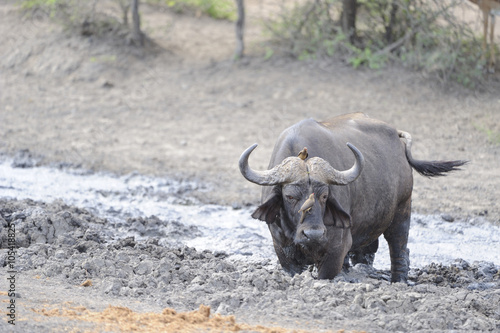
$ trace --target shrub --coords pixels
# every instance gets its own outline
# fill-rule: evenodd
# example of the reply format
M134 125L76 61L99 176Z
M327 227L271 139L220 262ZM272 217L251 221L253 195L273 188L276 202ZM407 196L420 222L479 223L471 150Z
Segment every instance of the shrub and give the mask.
M179 13L188 12L201 12L215 19L228 20L234 21L236 18L236 8L234 0L148 0L148 2L158 4L162 3L166 5L170 8Z
M25 0L20 3L22 9L31 14L43 12L52 18L62 23L64 27L70 30L75 30L84 35L102 35L111 32L124 32L121 24L117 18L104 13L97 10L96 7L99 1L97 0L90 1L68 0Z
M443 1L439 0L358 0L359 8L357 14L357 37L353 43L343 34L340 23L342 8L342 0L311 0L306 2L296 3L283 9L280 15L264 22L267 31L270 35L270 45L274 50L284 52L300 59L324 57L336 57L345 61L355 67L364 66L374 69L380 68L390 63L398 63L410 68L422 71L446 83L457 82L468 87L479 87L485 80L485 63L480 39L472 30L454 15L453 9L462 2L458 0Z

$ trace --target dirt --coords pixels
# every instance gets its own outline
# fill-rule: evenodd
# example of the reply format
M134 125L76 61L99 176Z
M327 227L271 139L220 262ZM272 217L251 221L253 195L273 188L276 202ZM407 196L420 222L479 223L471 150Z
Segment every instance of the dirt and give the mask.
M104 310L99 312L95 311L90 311L84 307L73 307L68 305L62 309L54 308L46 308L34 311L48 317L63 317L83 321L88 321L92 323L97 323L97 328L104 331L116 330L121 331L125 331L156 332L161 329L171 332L183 331L184 332L199 332L200 330L239 331L245 330L255 332L274 333L287 332L282 328L268 328L261 326L253 326L236 323L234 316L222 316L218 314L214 316L210 316L210 307L201 305L199 310L186 313L177 313L175 310L167 308L160 313L137 313L126 307L109 306Z
M18 272L15 283L18 321L15 327L21 331L47 331L62 330L71 325L83 330L111 331L160 330L190 332L200 327L193 327L193 321L205 331L318 331L329 332L343 329L376 332L392 331L449 330L468 331L474 329L485 331L499 329L500 319L500 266L486 262L469 263L458 258L450 265L432 264L409 271L410 284L388 283L390 272L359 264L331 280L318 280L316 270L310 270L291 277L269 259L254 262L232 259L222 252L200 251L186 246L174 247L161 246L155 236L139 242L132 237L105 241L103 236L113 229L112 225L86 210L59 202L46 203L0 199L3 249L6 241L8 223L18 229L16 241L17 252L14 264ZM0 252L0 266L9 268L11 263L6 249ZM201 306L201 310L193 315L174 316L174 312L193 311ZM2 302L9 304L8 295L2 293ZM184 229L182 236L189 236L190 230ZM152 233L162 226L150 226ZM0 310L5 316L6 306ZM208 316L209 308L215 316Z
M206 184L188 194L204 202L240 207L259 203L260 188L243 180L236 165L241 152L256 141L260 145L250 159L252 167L265 170L276 138L282 130L305 118L323 119L348 112L363 112L413 134L413 156L420 159L465 159L471 162L461 171L436 180L415 176L413 211L423 214L444 214L452 219L466 220L480 216L499 226L500 156L500 99L494 94L469 92L456 86L444 87L429 78L402 68L386 68L379 71L355 70L342 63L330 60L302 62L276 55L266 60L258 20L270 10L263 1L247 1L248 11L247 57L237 63L231 60L235 45L233 23L177 14L144 5L141 10L145 30L151 40L143 51L109 37L82 36L68 32L45 16L23 17L17 10L14 1L2 1L0 9L0 154L16 157L19 166L81 167L90 170L127 174L131 172L191 180ZM210 252L200 252L187 247L167 248L154 243L120 240L108 244L96 231L106 224L90 212L58 203L2 201L2 224L10 217L26 228L18 237L18 287L18 331L63 331L65 327L75 327L77 331L133 330L106 326L74 316L46 316L41 309L60 309L67 300L82 313L105 313L107 305L130 308L135 313L161 313L165 307L180 311L195 311L202 303L221 315L235 315L238 321L250 325L280 326L286 329L394 331L441 330L500 330L498 265L461 262L448 266L433 265L410 272L415 286L389 283L384 280L385 273L361 266L331 281L317 281L312 271L292 278L270 263L234 262ZM117 257L127 258L133 262L121 268ZM26 219L34 219L31 228L23 224ZM54 226L42 226L49 216ZM93 286L79 286L89 278ZM12 329L3 319L1 329ZM2 293L2 300L6 305L10 299Z

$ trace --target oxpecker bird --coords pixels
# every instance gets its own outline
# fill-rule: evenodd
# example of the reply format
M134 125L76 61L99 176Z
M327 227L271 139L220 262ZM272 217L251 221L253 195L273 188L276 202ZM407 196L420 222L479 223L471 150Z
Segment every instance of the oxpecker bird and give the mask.
M301 158L303 160L305 160L308 156L307 148L305 147L299 152L298 157Z
M314 193L311 193L311 194L308 198L303 204L298 212L308 212L313 206L315 202Z

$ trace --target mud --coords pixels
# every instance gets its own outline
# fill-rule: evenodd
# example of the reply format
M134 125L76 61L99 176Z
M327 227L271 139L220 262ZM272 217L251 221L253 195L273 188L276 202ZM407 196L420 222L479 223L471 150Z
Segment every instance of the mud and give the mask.
M197 189L207 187L200 183L143 176L137 173L121 176L105 173L90 173L80 169L65 168L61 169L43 167L29 168L16 168L16 159L6 159L0 163L0 185L4 196L19 199L27 198L51 202L64 197L64 203L84 208L107 220L112 232L102 231L106 240L133 236L138 240L156 238L160 245L187 245L201 250L224 251L230 255L248 260L276 259L267 225L254 220L250 216L255 207L232 207L204 204L191 196ZM458 257L469 261L480 260L500 263L500 253L490 249L500 247L500 229L481 217L463 219L449 215L429 215L413 214L408 247L412 255L412 267L419 267L435 262L450 264ZM388 248L385 241L381 241L374 263L376 268L387 270L390 266Z
M96 216L88 211L59 201L44 203L31 200L13 200L1 199L0 212L2 227L2 249L0 253L0 266L5 267L7 263L7 253L4 233L7 222L14 223L17 231L16 243L18 247L16 265L19 274L60 281L62 285L77 286L90 279L92 285L85 288L100 296L151 302L162 308L171 308L177 311L193 311L203 304L210 307L218 315L232 315L247 323L277 323L283 327L312 330L345 329L375 332L432 330L487 331L500 329L500 267L490 262L457 260L448 265L434 263L410 270L410 285L388 283L389 271L379 270L360 264L330 281L317 280L314 269L293 277L286 274L274 260L264 259L259 262L232 258L223 252L199 251L189 246L172 246L167 243L160 245L155 235L139 241L132 237L114 238L114 225L107 220ZM155 218L130 218L125 222L130 228L154 230L168 222ZM196 237L196 231L179 223L171 231L161 236L173 239L173 245L183 239ZM20 290L22 297L31 297Z
M88 310L87 308L83 307L66 306L61 308L44 309L34 311L48 317L64 317L94 323L98 330L107 331L115 331L126 332L130 331L151 332L153 333L159 330L164 330L168 332L197 332L210 330L221 332L225 331L229 332L246 331L268 333L283 333L287 331L282 328L269 328L261 326L254 326L236 323L234 316L222 316L218 314L211 316L211 311L210 307L201 305L199 309L195 311L180 313L172 309L166 308L160 313L137 313L126 307L109 306L104 310L100 312ZM119 322L115 318L120 318Z

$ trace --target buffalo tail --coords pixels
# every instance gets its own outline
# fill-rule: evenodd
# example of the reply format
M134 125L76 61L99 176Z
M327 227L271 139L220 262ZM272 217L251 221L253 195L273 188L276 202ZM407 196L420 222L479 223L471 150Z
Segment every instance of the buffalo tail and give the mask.
M402 131L398 131L399 137L405 139L406 143L405 151L407 159L410 165L420 174L424 176L430 177L439 176L445 176L447 172L461 170L459 167L464 165L468 163L468 161L461 160L445 161L427 161L417 160L412 157L411 152L412 141L411 136L409 133Z

